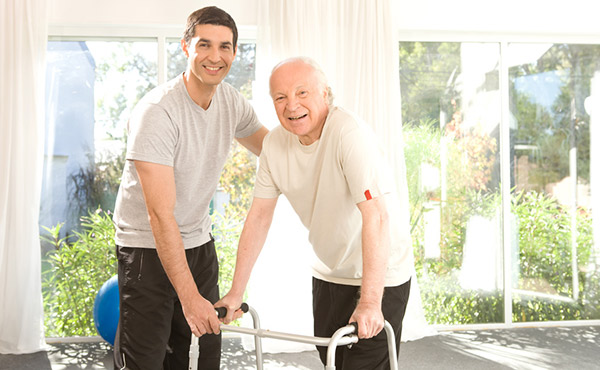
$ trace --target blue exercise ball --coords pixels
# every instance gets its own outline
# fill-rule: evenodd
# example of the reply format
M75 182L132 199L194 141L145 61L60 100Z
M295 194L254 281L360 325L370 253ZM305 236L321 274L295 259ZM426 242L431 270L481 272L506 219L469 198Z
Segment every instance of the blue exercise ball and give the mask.
M96 296L93 309L93 316L96 329L103 339L112 345L114 345L114 341L117 329L119 318L119 299L118 278L117 274L106 281L102 286Z

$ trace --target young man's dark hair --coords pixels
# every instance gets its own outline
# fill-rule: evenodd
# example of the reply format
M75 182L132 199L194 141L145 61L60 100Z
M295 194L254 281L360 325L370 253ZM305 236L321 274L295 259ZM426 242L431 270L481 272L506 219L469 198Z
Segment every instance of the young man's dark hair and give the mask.
M235 22L231 16L220 8L214 6L210 6L198 10L189 15L186 25L186 29L183 38L188 46L195 34L195 26L205 24L218 25L230 28L233 34L233 44L234 48L237 46L238 32Z

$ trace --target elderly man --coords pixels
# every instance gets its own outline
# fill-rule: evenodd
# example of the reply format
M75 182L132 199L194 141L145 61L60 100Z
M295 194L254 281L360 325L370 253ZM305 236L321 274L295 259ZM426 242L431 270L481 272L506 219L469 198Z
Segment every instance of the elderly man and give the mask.
M275 66L270 79L270 91L281 126L274 129L264 140L254 192L254 199L240 238L234 279L231 290L216 306L227 306L228 314L224 321L228 322L239 315L235 310L240 304L254 264L264 244L279 194L285 195L309 231L309 240L318 258L313 268L313 298L314 332L316 336L329 337L340 327L352 322L357 322L360 341L355 346L336 351L336 367L342 369L384 369L389 367L385 333L381 333L385 319L394 327L399 348L402 322L409 294L413 259L408 225L400 222L401 207L393 191L394 187L375 136L368 126L348 111L332 105L333 98L323 73L313 60L306 58L291 58ZM327 349L318 347L321 359L325 363Z

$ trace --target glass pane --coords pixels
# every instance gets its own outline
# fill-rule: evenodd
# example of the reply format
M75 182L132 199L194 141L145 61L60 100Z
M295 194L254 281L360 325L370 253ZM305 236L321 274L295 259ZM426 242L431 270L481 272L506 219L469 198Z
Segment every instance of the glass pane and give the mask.
M499 73L499 45L495 43L443 43L403 42L399 45L403 129L411 214L411 223L416 266L426 317L430 324L490 323L503 321L503 261L499 167L499 136L500 110Z
M167 79L171 79L182 73L186 70L187 64L187 59L181 47L179 40L168 40L166 44L167 56Z
M131 109L144 94L157 84L157 42L49 41L47 53L46 97L46 131L45 156L40 214L41 237L45 240L42 247L44 300L46 319L46 336L97 335L93 324L92 311L95 295L103 283L117 271L114 256L114 233L110 213L113 209L124 160L126 123Z
M511 130L512 182L512 208L515 232L518 237L518 262L514 267L513 321L575 320L600 318L599 289L599 250L594 241L592 210L598 203L598 196L592 189L598 186L598 165L591 165L599 156L592 150L594 142L598 143L597 134L592 128L600 123L600 45L538 44L509 44Z
M236 57L233 63L230 71L224 80L237 89L248 99L252 100L252 84L255 78L255 43L239 43ZM169 40L167 43L167 53L168 61L167 65L168 71L167 76L170 79L185 71L187 64L187 60L178 40Z

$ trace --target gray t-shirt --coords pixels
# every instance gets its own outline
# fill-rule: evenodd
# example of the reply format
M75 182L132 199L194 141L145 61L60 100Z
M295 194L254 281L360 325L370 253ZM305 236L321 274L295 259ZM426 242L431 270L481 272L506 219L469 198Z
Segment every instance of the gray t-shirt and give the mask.
M116 202L114 221L116 225L115 241L117 245L130 247L155 248L154 240L134 160L156 163L173 167L176 187L176 203L174 213L186 249L201 245L210 240L211 221L209 214L209 204L215 192L222 169L228 155L233 139L248 137L257 131L261 126L252 107L240 93L224 81L218 87L207 110L202 109L189 96L182 75L152 90L138 103L132 113L128 126L127 158Z

